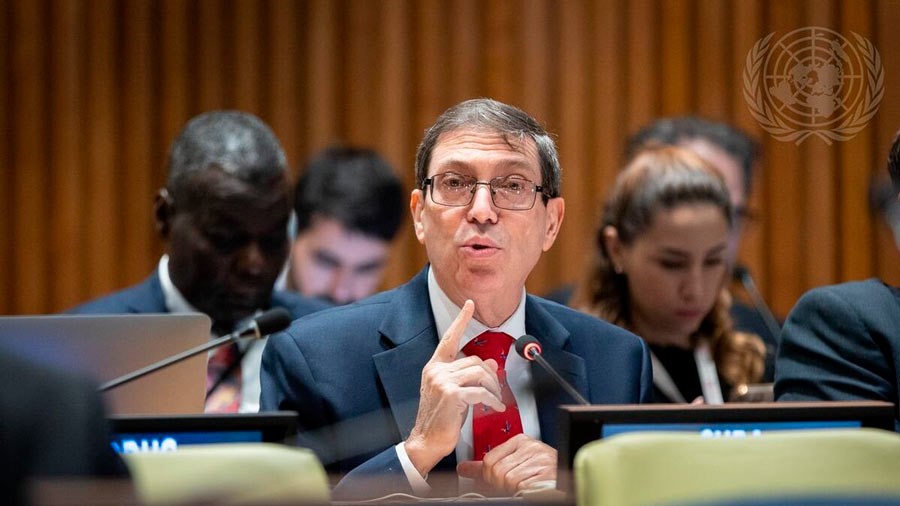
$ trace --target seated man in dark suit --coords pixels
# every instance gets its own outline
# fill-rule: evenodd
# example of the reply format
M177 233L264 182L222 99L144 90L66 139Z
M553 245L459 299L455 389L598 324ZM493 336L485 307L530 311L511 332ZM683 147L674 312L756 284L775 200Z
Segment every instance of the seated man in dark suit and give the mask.
M425 247L430 263L407 284L347 306L327 310L300 321L270 339L263 358L262 408L300 411L301 443L313 449L330 471L345 475L332 494L338 499L377 497L386 493L447 494L447 489L431 490L442 473L449 471L451 490L475 489L508 494L556 479L557 405L576 402L543 371L532 366L510 347L526 332L540 339L544 357L591 403L637 403L649 399L652 384L649 354L644 343L633 334L595 318L526 293L524 283L542 253L552 247L564 218L564 202L560 195L560 169L554 141L535 120L519 109L486 98L463 102L445 111L425 134L416 156L416 189L411 192L410 205L416 237Z
M25 361L0 350L0 496L5 504L24 504L28 502L28 489L31 481L37 479L112 477L127 477L128 473L124 463L111 449L100 399L95 386L88 381Z
M292 193L285 155L280 143L269 127L253 115L235 111L217 111L203 114L191 120L171 145L168 158L168 179L165 187L158 192L153 209L157 229L166 243L166 253L155 270L143 283L75 308L73 313L156 313L203 312L212 318L212 332L219 335L229 333L243 320L271 307L285 307L295 319L327 306L322 302L272 288L288 253L287 223L290 215ZM211 359L207 411L258 412L259 386L259 366L263 343L256 341L244 346L222 347Z
M793 401L826 400L882 400L900 406L900 312L900 288L889 286L876 278L813 289L801 297L787 318L782 332L776 361L775 392L776 400ZM900 131L892 144L888 162L888 168L896 195L900 194ZM897 415L897 429L900 430L900 411Z

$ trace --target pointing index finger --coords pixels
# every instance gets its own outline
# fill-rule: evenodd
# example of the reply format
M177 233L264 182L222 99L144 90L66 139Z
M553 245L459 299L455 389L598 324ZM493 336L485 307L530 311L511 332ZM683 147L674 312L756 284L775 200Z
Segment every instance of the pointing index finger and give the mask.
M439 362L450 362L454 361L459 351L459 343L466 327L474 314L474 302L471 300L466 300L461 310L439 342L432 359Z

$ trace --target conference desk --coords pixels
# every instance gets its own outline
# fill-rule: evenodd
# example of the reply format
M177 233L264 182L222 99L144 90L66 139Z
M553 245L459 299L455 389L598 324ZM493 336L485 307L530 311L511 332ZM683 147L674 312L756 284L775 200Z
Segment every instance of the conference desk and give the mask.
M662 428L671 429L671 422L722 421L798 420L797 415L804 412L807 420L856 419L861 427L893 424L893 404L864 403L784 403L767 406L754 405L708 406L621 406L561 407L563 432L558 483L565 491L551 489L508 497L485 498L473 495L439 499L422 499L399 493L383 497L382 504L450 502L457 504L522 504L575 505L576 492L584 494L583 485L593 483L622 483L626 494L650 486L662 487L664 480L657 473L668 473L689 461L700 470L706 465L697 453L724 458L702 479L710 490L723 469L739 469L745 459L759 448L761 452L752 462L755 467L777 469L782 463L766 461L773 446L798 445L791 454L778 453L779 460L798 459L798 470L780 473L814 480L803 470L812 462L826 466L853 483L862 469L864 475L879 476L888 470L898 489L883 489L889 500L900 496L900 435L881 429L873 436L870 429L805 430L816 437L810 442L778 430L757 439L761 442L784 438L777 445L753 443L754 437L727 438L649 431L650 444L638 434L622 434L605 438L601 425L608 422L665 422ZM212 505L221 502L252 504L368 504L372 502L330 502L328 479L320 463L310 451L283 444L266 442L179 446L177 452L165 452L161 442L154 450L152 443L147 445L148 452L124 456L132 472L137 493L129 495L128 484L109 483L93 488L71 483L44 487L41 504L136 504L166 504L177 499ZM202 415L198 417L113 417L119 428L179 429L192 425L207 431L212 423L228 433L246 421L293 420L293 413L264 414L248 415ZM666 466L654 461L613 460L600 475L579 475L574 453L581 448L613 454L617 460L632 450L630 439L636 439L640 458L668 459ZM737 484L745 478L756 488L765 488L764 482L772 477L758 477L750 470L728 478ZM877 452L854 455L855 449L873 445L864 438L875 438ZM862 488L849 490L864 502L873 497ZM741 501L774 500L770 497L738 497ZM627 500L604 502L600 504L633 504ZM853 464L854 469L841 469L843 460ZM829 450L835 436L838 446L844 450Z

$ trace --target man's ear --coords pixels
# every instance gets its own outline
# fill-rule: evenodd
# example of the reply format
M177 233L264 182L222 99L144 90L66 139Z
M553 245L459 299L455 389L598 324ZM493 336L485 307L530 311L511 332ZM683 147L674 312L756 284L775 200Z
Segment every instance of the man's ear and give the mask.
M416 189L411 192L410 201L410 209L413 221L414 229L417 238L420 243L424 244L424 224L422 220L422 214L424 207L425 194L421 189Z
M171 227L171 222L174 216L175 210L175 205L173 200L166 188L161 188L157 193L154 200L153 211L154 221L157 232L163 239L168 239Z
M547 216L546 227L544 231L544 240L542 248L545 252L549 250L557 238L565 213L565 203L564 199L560 197L556 197L548 200L547 205Z
M623 245L618 235L617 229L612 225L608 225L603 228L602 235L602 239L605 251L606 251L615 272L620 274L624 272L623 260Z

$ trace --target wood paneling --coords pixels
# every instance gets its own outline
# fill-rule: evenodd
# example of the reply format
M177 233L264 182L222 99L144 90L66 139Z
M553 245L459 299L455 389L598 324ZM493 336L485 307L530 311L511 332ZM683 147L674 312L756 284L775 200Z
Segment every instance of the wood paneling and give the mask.
M423 130L447 107L468 97L489 96L523 107L558 135L568 212L558 244L538 265L528 287L538 293L579 277L592 243L600 204L615 176L625 138L655 116L694 113L732 122L754 134L764 145L764 159L750 203L759 218L749 226L740 252L778 314L784 316L801 293L814 285L875 276L900 284L900 257L884 224L868 210L867 191L871 174L882 174L886 151L900 123L900 31L900 0L844 0L781 2L774 0L517 0L262 0L11 0L0 6L0 128L4 133L0 148L0 234L7 239L0 247L0 313L49 313L140 280L154 267L163 246L155 234L151 214L152 195L165 179L165 156L169 142L191 116L208 109L239 108L259 115L274 127L296 168L313 152L337 140L374 147L386 155L412 190L414 152ZM748 52L761 37L817 25L869 38L881 53L886 86L882 110L852 140L828 144L814 137L799 145L774 139L756 123L743 100L743 72ZM426 259L406 220L385 285L394 286L418 271Z

